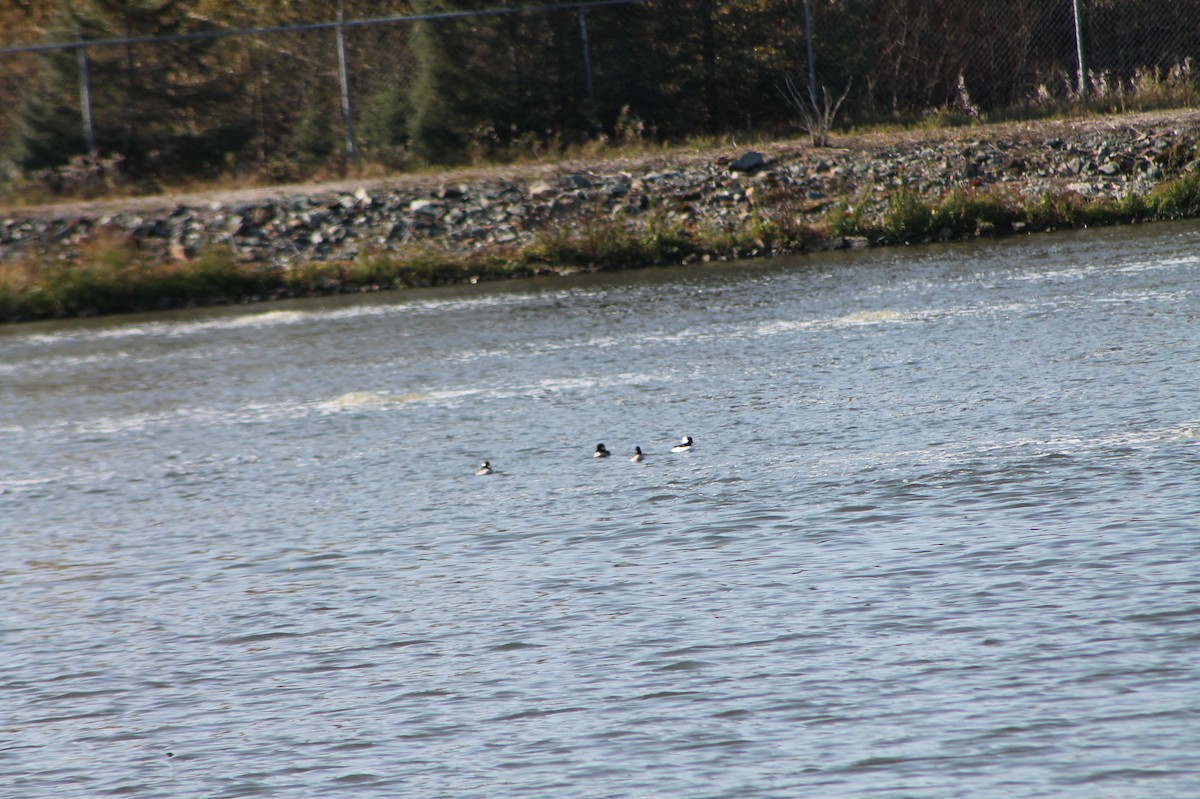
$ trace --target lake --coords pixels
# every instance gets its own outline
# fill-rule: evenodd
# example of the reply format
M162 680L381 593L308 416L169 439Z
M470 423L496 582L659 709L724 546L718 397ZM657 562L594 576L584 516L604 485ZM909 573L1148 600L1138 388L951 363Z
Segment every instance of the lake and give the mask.
M1178 798L1200 791L1200 229L1194 221L987 241L6 327L0 328L0 638L0 797L551 797L555 798L1044 797ZM695 438L691 452L670 452L683 435Z

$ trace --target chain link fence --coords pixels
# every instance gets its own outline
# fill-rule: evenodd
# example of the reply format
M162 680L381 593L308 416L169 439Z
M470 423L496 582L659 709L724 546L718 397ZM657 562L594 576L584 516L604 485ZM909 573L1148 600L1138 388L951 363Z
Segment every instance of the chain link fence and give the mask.
M1200 0L652 0L618 0L615 4L497 3L456 16L465 47L453 56L472 69L461 86L442 87L448 106L469 88L495 83L505 111L465 118L472 147L523 145L533 150L600 136L677 136L749 129L786 130L796 121L779 88L786 78L827 88L836 95L850 87L842 117L866 121L946 111L971 115L1076 101L1083 95L1120 110L1138 103L1189 103L1196 93L1193 59L1200 50ZM55 32L44 42L32 27L0 27L0 147L11 151L21 138L22 108L50 97L47 74L75 72L58 90L62 141L44 135L46 148L85 151L92 140L129 157L182 167L184 171L264 169L309 157L366 155L375 160L401 163L407 155L411 88L420 71L412 33L425 4L397 0L343 0L342 21L295 18L299 3L253 10L250 4L222 4L220 18L190 19L185 33L99 42ZM178 69L185 47L195 48L194 69Z
M402 159L405 150L407 98L419 69L412 39L417 24L485 27L512 43L495 54L504 62L467 77L471 83L486 84L505 71L523 71L506 89L536 98L539 87L568 76L572 85L558 87L559 93L574 96L584 115L593 116L595 86L614 70L593 67L592 57L624 65L627 61L611 57L617 42L592 33L593 21L644 0L588 0L584 2L503 2L459 12L439 10L430 3L379 0L343 0L337 20L294 19L292 3L272 8L270 17L252 13L248 6L223 4L220 18L191 19L197 29L178 35L91 36L51 30L51 42L39 41L31 28L0 27L0 154L12 151L22 138L23 114L32 105L52 99L57 102L54 119L63 129L42 137L47 149L119 151L127 164L134 158L173 162L190 172L188 159L226 168L249 162L260 170L328 156L342 157L365 153L378 160ZM536 37L556 42L553 70L539 71L520 47ZM154 149L156 127L174 127L173 146L169 152ZM482 149L502 136L484 124L470 133ZM198 50L195 60L181 70L181 46Z
M1193 82L1191 60L1200 50L1200 2L1190 0L877 0L821 3L815 2L818 70L837 82L853 80L861 85L855 97L865 115L914 114L944 107L969 112L1006 110L1079 99L1083 72L1082 98L1102 102L1126 100L1174 81L1180 91ZM822 27L831 38L852 43L848 50L821 46Z

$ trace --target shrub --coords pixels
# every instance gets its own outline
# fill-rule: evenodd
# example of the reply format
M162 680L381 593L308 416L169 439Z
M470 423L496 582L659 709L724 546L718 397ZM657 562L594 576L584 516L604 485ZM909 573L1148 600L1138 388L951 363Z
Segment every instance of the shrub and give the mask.
M678 261L695 252L697 247L690 239L680 223L669 218L663 210L659 209L649 215L639 242L645 258L653 261L668 262Z
M902 185L890 196L888 208L883 217L883 226L885 231L901 240L910 240L928 235L932 232L934 215L932 209L917 193Z
M358 128L363 149L375 154L387 162L393 161L407 142L407 126L411 111L407 90L403 84L389 80L369 96L363 109L361 123Z
M844 237L864 235L869 231L863 221L865 202L851 203L844 200L835 203L823 216L822 223L830 237Z
M1018 217L1018 211L1001 196L991 192L982 194L956 186L932 209L929 222L931 232L940 232L944 230L957 237L988 234L1011 229L1012 224Z
M1196 216L1200 211L1200 174L1193 172L1158 186L1152 190L1146 200L1146 204L1158 218L1170 219Z
M1055 192L1045 194L1036 200L1028 201L1022 206L1022 214L1027 224L1036 229L1050 229L1074 226L1079 223L1082 210L1087 201L1076 192Z
M333 153L335 148L335 138L329 122L328 112L318 103L310 103L305 105L287 137L286 150L289 155L301 164L315 164L325 159Z
M539 231L533 242L521 250L521 258L528 263L558 264L610 268L622 268L644 262L648 258L647 241L630 233L619 219L604 215L595 215L580 228L573 228L565 225Z

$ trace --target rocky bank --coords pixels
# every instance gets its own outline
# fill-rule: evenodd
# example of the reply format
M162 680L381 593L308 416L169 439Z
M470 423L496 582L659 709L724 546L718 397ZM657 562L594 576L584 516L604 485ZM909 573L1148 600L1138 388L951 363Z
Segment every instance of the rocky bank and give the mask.
M789 214L799 223L817 222L838 199L864 206L867 216L883 214L893 190L903 185L932 198L955 187L997 190L1032 199L1049 192L1074 192L1090 198L1148 191L1166 178L1197 167L1200 112L1175 112L834 137L833 147L815 148L795 141L720 152L670 152L634 158L526 165L369 181L47 206L0 213L0 261L51 250L70 254L96 235L127 237L152 258L188 259L207 246L227 247L238 260L283 268L299 262L354 259L364 252L388 252L421 245L455 253L526 244L543 228L578 225L601 214L636 228L653 213L686 227L734 230L753 214L757 203ZM822 246L848 246L839 239Z

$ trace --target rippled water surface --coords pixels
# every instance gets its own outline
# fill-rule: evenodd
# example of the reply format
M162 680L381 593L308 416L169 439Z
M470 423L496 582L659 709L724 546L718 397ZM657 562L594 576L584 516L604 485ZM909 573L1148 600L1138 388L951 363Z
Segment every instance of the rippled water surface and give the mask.
M1200 230L1173 224L956 246L681 269L0 329L0 796L7 797L657 797L1121 797L1200 796ZM696 438L694 452L668 451L683 434ZM616 455L590 458L598 441ZM486 457L498 473L473 474Z

